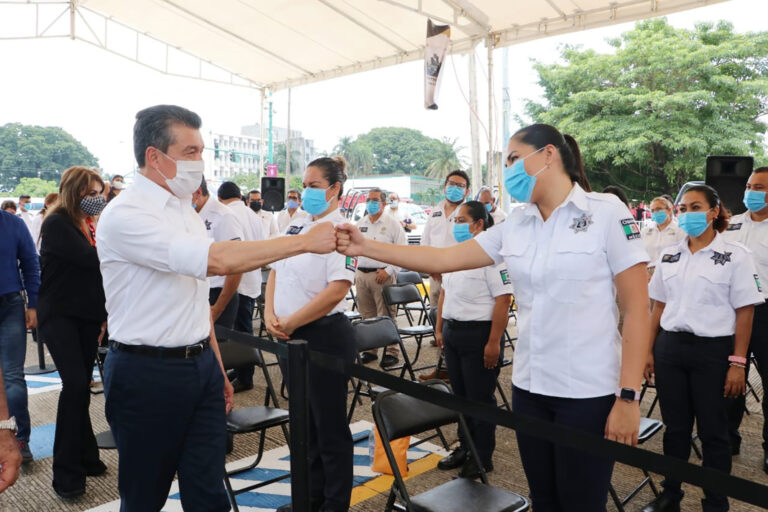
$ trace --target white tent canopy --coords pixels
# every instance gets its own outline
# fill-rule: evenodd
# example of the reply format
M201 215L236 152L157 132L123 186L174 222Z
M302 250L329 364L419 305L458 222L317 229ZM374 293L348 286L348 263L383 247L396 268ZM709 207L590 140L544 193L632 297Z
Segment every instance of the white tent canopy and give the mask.
M257 87L276 90L423 58L427 19L451 25L452 53L471 51L481 40L496 48L556 34L646 18L716 3L724 0L215 0L72 0L72 11L81 8L93 11L226 70Z

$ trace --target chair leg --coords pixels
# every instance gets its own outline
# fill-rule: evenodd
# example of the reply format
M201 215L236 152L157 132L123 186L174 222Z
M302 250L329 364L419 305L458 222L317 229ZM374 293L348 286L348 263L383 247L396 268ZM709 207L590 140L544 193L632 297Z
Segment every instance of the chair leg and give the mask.
M697 434L692 437L691 442L692 447L697 457L701 460L703 459L703 456L696 442L698 438L698 434Z
M499 393L501 397L503 405L500 405L500 407L506 409L506 410L511 412L511 406L505 393L500 383L497 378L496 384L497 390Z
M224 481L227 497L233 512L239 512L239 510L233 490L228 476L225 473Z
M660 493L653 481L649 472L643 469L643 471L645 478L646 478L651 489L654 494L654 496L658 497Z
M619 512L625 512L625 511L624 507L615 490L612 484L609 484L609 492L614 503L616 507Z
M385 512L392 512L393 510L394 505L395 501L395 494L393 489L391 489L390 492L387 502L385 506Z

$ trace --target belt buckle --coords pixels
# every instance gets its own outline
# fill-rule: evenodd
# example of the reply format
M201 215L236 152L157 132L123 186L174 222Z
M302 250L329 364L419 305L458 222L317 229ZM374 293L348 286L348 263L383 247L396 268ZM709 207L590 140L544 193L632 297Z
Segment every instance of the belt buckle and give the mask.
M195 345L190 345L185 347L185 359L192 357L191 354L191 350L194 346Z

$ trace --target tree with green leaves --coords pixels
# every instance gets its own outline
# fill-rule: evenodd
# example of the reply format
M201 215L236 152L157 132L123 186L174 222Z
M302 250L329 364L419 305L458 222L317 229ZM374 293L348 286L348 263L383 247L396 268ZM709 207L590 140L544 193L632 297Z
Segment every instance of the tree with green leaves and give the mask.
M296 174L303 175L305 168L301 158L301 152L293 146L291 146L291 168L290 170L292 176ZM274 152L274 163L277 164L279 172L285 173L286 169L286 145L283 143L279 143L275 145Z
M98 166L98 159L82 144L60 127L47 127L24 125L17 123L10 123L0 127L0 191L12 191L21 183L21 178L38 178L44 181L52 181L58 184L63 171L74 165L93 167Z
M443 138L438 151L434 158L427 168L427 175L435 178L444 179L447 175L451 171L465 167L465 163L459 158L459 153L465 149L457 144L457 139Z
M13 194L16 198L22 195L28 195L32 197L44 197L49 193L58 192L59 188L58 184L54 181L49 181L38 178L29 178L25 177L20 179L20 183L13 189Z
M561 52L562 61L554 64L535 63L544 92L545 103L528 101L526 111L533 121L552 124L575 137L581 146L588 176L596 190L607 184L619 184L633 194L647 198L660 193L675 193L686 181L703 178L705 160L708 155L752 155L759 160L766 158L763 137L767 128L761 119L766 113L768 105L768 32L737 34L729 22L698 24L694 30L674 28L664 18L637 22L634 29L609 42L615 51L609 55L565 45Z
M372 173L374 162L374 157L370 147L364 142L355 141L351 136L346 136L339 139L338 143L333 150L334 154L342 156L347 160L348 166L347 171L350 176L364 175Z
M444 148L444 143L439 140L426 136L417 130L408 128L386 127L372 129L369 133L358 136L354 144L368 148L373 158L371 171L376 174L402 174L425 175L430 164L434 161Z

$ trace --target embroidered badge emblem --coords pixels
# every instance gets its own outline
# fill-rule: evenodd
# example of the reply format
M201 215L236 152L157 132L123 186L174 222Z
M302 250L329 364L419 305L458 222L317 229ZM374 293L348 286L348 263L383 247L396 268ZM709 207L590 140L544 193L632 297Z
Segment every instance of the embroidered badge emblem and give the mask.
M582 216L573 219L573 223L570 227L575 233L584 232L588 230L589 226L593 224L592 218L592 214L583 214Z
M730 257L732 253L728 252L720 253L715 251L711 258L714 262L715 265L719 264L725 266L725 263L731 261Z

